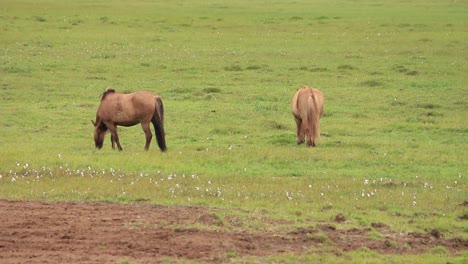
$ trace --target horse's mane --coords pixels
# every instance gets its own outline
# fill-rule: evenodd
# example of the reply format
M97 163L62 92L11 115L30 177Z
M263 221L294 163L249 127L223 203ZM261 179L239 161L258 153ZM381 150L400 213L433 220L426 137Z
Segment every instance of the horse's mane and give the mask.
M116 90L110 87L108 88L102 93L100 97L101 97L101 101L104 100L104 99L107 95L111 93L115 93L116 91Z

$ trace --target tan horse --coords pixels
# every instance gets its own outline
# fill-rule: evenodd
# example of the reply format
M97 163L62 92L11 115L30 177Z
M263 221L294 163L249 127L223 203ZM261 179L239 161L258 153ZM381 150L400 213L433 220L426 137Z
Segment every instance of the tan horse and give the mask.
M152 122L155 130L157 142L161 151L166 151L165 133L163 124L164 118L164 112L163 103L161 97L151 92L145 91L140 91L128 94L117 93L113 88L107 88L101 96L101 102L96 114L96 121L92 121L94 128L94 135L95 145L98 149L102 148L105 136L108 130L110 130L112 147L114 149L114 143L116 143L119 151L123 150L120 144L117 132L117 126L133 126L140 123L145 134L146 138L145 150L148 150L152 137L149 123Z
M320 137L320 119L323 114L324 100L323 94L317 89L304 86L296 92L292 99L291 109L297 126L297 143L300 144L306 140L308 146L315 147L316 143Z

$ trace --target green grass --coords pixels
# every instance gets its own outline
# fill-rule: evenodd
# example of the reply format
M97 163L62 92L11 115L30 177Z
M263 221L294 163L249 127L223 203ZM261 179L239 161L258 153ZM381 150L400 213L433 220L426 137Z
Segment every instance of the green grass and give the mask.
M466 213L467 189L467 91L466 3L450 1L292 1L270 3L243 1L195 1L40 1L3 1L0 5L0 77L0 198L21 199L133 202L138 201L168 205L195 205L245 209L255 213L266 210L269 217L292 219L300 226L324 220L330 221L341 212L348 220L341 226L368 226L373 222L384 222L393 230L426 232L437 227L446 237L461 236L467 238L466 220L457 220ZM148 152L143 152L144 136L140 126L119 129L123 152L112 151L108 138L102 150L94 150L92 119L98 106L100 93L109 85L120 91L150 90L162 95L165 104L168 153L160 153L154 140ZM321 121L322 137L317 149L295 145L295 125L288 105L294 91L303 85L319 87L325 95L325 114ZM412 256L387 257L368 253L352 255L351 259L387 262L414 261ZM325 262L336 258L328 255Z
M410 263L420 264L429 263L464 263L467 257L448 258L447 255L441 254L424 254L413 256L389 255L384 255L378 254L367 249L363 249L358 251L341 255L341 253L333 254L323 254L323 252L319 252L303 256L282 255L269 258L267 263L354 263L396 263L401 263L407 261Z

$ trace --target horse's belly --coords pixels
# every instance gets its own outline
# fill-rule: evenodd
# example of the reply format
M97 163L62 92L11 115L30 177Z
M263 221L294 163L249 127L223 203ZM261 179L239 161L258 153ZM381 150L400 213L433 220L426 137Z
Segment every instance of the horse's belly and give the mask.
M114 114L113 121L116 125L125 126L132 126L138 124L139 122L138 118L132 115L130 115L124 112L117 112Z

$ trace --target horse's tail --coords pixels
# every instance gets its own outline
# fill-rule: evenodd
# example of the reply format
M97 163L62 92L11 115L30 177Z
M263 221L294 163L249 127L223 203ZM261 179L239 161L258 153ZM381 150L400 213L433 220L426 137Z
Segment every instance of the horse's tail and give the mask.
M152 118L152 122L155 130L157 142L159 147L161 151L165 151L167 150L165 138L164 125L163 126L164 120L164 108L163 103L161 97L157 96L155 96L155 110Z
M320 126L319 122L320 116L319 103L317 98L313 91L312 92L308 99L309 112L308 117L309 124L312 136L313 141L315 142L315 139L319 140L320 136Z

